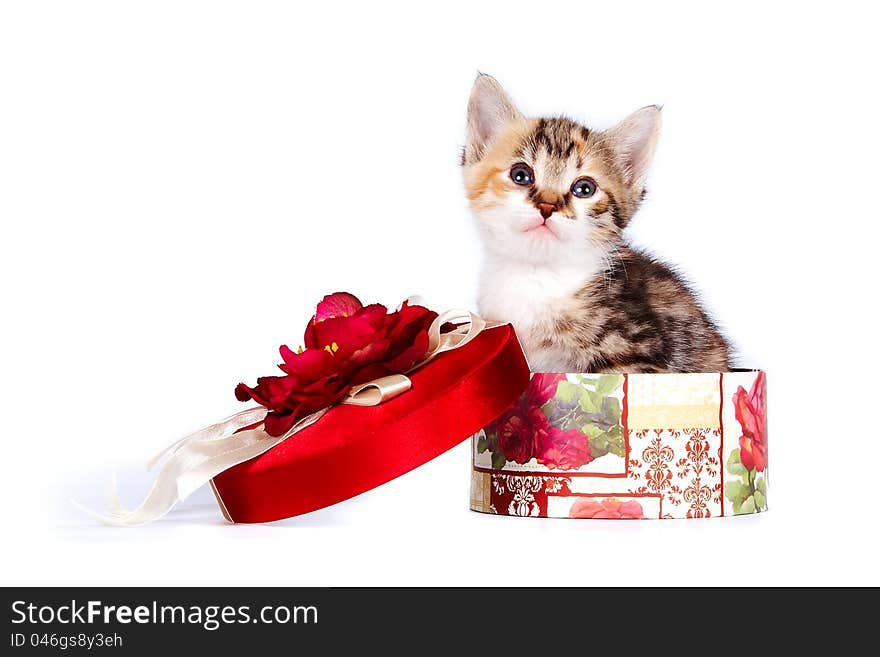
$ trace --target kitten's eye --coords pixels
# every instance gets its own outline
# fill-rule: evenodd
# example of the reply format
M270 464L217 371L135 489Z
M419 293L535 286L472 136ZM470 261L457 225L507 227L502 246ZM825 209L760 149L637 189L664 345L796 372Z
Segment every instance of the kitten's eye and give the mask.
M534 182L534 175L532 169L527 164L519 163L513 166L510 170L510 177L516 184L525 186L530 185Z
M597 186L594 180L588 177L578 178L572 185L571 191L574 196L581 198L588 198L594 195L597 190Z

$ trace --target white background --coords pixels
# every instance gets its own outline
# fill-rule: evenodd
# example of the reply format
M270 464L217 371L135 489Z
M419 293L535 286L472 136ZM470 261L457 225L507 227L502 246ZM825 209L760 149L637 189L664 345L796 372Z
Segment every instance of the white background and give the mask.
M880 584L876 555L878 430L876 272L878 225L877 14L858 3L661 3L513 2L494 3L360 3L150 2L4 3L0 12L0 265L3 296L0 461L3 513L0 584L41 584ZM467 512L469 461L465 444L395 482L331 509L266 526L227 526L203 490L161 522L131 530L101 527L71 510L69 497L97 507L113 467L119 467L127 503L138 502L150 479L135 465L175 438L239 410L232 387L273 369L278 344L297 341L315 303L324 293L344 289L389 306L416 292L437 309L472 304L479 255L463 196L458 165L467 95L477 69L496 75L527 114L565 113L603 128L644 104L663 103L665 124L648 200L631 228L631 239L683 267L739 347L743 364L768 369L772 466L769 514L746 519L626 523L495 518Z

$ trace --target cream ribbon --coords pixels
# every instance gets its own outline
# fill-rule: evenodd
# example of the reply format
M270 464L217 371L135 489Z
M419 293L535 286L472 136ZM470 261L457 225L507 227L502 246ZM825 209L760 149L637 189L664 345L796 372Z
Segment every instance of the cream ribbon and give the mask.
M225 470L263 454L320 419L330 406L298 420L285 434L275 437L265 431L262 424L245 432L239 429L263 421L268 411L263 407L248 409L181 439L164 449L147 463L148 471L167 454L167 460L159 471L145 500L133 510L126 510L119 500L117 484L114 476L105 504L105 513L101 514L86 508L74 501L75 506L106 524L120 526L137 526L152 522L164 516L178 503ZM495 322L489 323L469 311L451 310L439 315L429 327L429 347L424 357L407 372L411 372L423 366L441 353L464 346L485 329L501 325ZM404 373L384 377L353 387L340 403L363 406L375 406L410 390L411 381ZM441 333L441 327L449 322L461 325L451 332Z

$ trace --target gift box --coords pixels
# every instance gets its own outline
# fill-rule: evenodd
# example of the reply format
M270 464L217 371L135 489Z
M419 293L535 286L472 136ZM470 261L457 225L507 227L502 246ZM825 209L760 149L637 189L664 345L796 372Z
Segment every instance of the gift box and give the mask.
M79 507L108 525L137 526L158 520L203 485L210 484L224 517L233 522L252 523L283 519L323 508L370 490L439 456L496 418L518 398L530 381L528 366L512 326L484 320L469 311L451 310L440 314L408 299L392 312L380 304L364 305L351 293L339 292L325 296L306 326L300 347L280 346L280 374L258 377L255 385L239 384L234 388L237 400L259 404L178 440L148 462L149 469L163 462L145 499L134 510L122 507L113 481L103 514Z
M465 440L511 404L528 384L529 371L512 326L503 325L485 329L465 346L441 354L408 376L412 386L404 393L375 406L339 405L326 412L319 420L263 454L235 466L214 477L212 483L219 504L226 518L234 522L264 522L285 518L320 509L379 486L423 464Z
M180 439L151 461L149 467L164 461L145 500L131 511L122 507L113 487L101 522L130 527L158 520L199 487L210 483L224 517L238 523L269 522L317 510L366 492L427 462L472 436L473 447L472 510L506 515L584 518L698 518L760 512L767 509L766 377L762 371L743 371L709 374L530 374L512 325L486 321L468 311L437 312L405 302L392 313L379 303L365 306L350 293L333 293L319 303L298 348L280 347L281 375L259 377L255 385L238 384L235 397L259 404Z
M740 370L721 373L659 374L534 374L528 388L512 406L473 437L471 510L499 515L595 519L704 518L757 513L767 510L766 374L757 370Z

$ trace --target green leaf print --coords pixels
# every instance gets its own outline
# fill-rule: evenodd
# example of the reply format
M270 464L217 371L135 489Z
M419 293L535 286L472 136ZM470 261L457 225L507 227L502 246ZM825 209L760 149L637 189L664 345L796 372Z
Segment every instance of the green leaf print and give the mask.
M732 502L741 504L750 494L750 489L746 483L736 480L725 482L725 496Z
M755 486L757 491L761 492L761 493L766 499L766 482L764 477L758 477L755 481Z
M742 464L740 458L740 452L739 448L735 448L729 455L726 466L729 473L743 477L748 477L748 471Z
M572 402L583 392L583 387L565 380L559 382L556 394L556 398L564 402Z
M589 423L582 426L581 430L592 440L605 433L601 428L591 423Z
M616 391L623 384L623 376L618 374L603 374L598 379L596 383L596 391L599 395L606 396Z
M586 413L597 413L601 406L601 397L595 392L588 390L584 390L580 396L579 405Z
M616 397L607 397L604 401L605 405L606 416L609 422L609 423L616 424L620 422L622 412L620 402Z
M753 496L754 501L757 509L764 509L766 506L766 498L764 494L760 491L756 490Z

